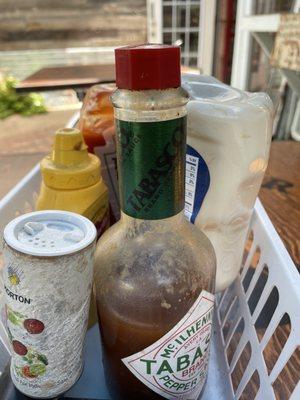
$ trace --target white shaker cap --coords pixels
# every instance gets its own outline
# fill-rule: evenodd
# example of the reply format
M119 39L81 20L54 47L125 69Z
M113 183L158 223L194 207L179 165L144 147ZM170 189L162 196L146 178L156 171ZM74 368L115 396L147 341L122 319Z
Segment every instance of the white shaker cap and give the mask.
M74 253L83 249L90 245L96 239L96 229L93 223L85 217L75 213L63 211L49 210L45 211L39 211L25 214L14 219L4 228L4 240L10 247L22 253L35 256L47 257L60 256Z

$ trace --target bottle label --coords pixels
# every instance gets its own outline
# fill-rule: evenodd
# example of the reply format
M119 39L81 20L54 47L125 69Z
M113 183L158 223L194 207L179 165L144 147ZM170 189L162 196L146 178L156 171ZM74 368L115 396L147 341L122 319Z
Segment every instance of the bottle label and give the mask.
M33 257L16 252L6 245L4 251L5 265L3 275L5 298L5 327L9 338L12 356L11 363L11 373L12 379L17 388L27 395L37 399L54 397L68 390L80 376L83 364L82 345L86 331L90 299L93 271L93 263L94 245L75 253L60 257Z
M186 116L175 119L157 122L137 122L116 120L119 182L120 188L120 201L122 210L127 214L135 218L146 219L150 220L168 218L180 212L184 207L184 184L186 141Z
M174 328L155 343L140 352L121 360L134 375L147 386L166 399L195 400L198 398L202 390L206 379L208 363L214 302L214 296L206 291L202 291L199 297L189 311Z
M199 153L191 146L187 145L186 154L186 168L185 191L185 215L191 223L195 223L195 220L199 212L205 197L210 185L210 175L208 167L206 163Z

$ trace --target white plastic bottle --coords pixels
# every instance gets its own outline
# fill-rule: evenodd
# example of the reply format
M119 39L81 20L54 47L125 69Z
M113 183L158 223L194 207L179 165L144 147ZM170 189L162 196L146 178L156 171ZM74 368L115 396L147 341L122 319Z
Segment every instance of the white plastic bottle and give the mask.
M191 99L187 106L188 116L186 186L186 216L207 235L214 247L217 259L216 291L222 291L232 283L238 274L241 264L243 250L252 210L267 166L268 160L272 129L272 119L273 109L271 99L264 93L246 93L223 84L217 80L206 76L183 75L183 86L188 92Z

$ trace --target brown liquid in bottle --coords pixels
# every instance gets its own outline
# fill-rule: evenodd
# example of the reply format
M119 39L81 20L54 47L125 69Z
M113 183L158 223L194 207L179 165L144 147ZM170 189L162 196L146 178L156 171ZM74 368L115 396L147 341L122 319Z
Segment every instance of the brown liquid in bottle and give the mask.
M140 381L132 374L121 360L122 358L135 353L150 345L163 336L165 332L159 332L155 330L147 329L128 324L111 315L105 315L102 311L100 324L106 328L101 329L104 358L103 360L104 364L105 376L110 391L114 399L143 399L148 400L161 399L163 398L150 389ZM117 333L113 344L109 333L105 335L106 329Z
M174 311L172 313L172 322L170 322L170 313L159 304L152 304L152 311L147 322L144 320L141 324L137 319L134 321L126 321L122 316L118 315L109 307L98 306L98 315L102 339L103 357L105 376L108 387L113 399L124 400L150 400L163 399L163 397L157 394L135 377L122 361L122 358L132 355L140 351L153 344L171 330L181 319L191 307L198 296L187 292L184 303L178 303L178 295L174 295L168 298L168 303Z
M173 329L176 325L189 311L203 290L213 293L214 289L214 282L212 278L214 271L210 264L211 247L204 247L208 242L201 243L202 236L180 216L174 218L174 222L169 221L170 229L164 232L159 231L160 223L156 223L157 229L153 228L153 223L143 222L138 222L126 231L132 237L123 243L117 235L113 233L107 242L102 241L101 251L96 256L96 262L100 263L95 276L97 308L102 341L104 370L107 385L113 400L155 400L164 398L142 382L127 368L122 359L133 355L152 345ZM175 221L181 221L179 236ZM193 234L188 235L190 228ZM115 251L110 253L110 249Z

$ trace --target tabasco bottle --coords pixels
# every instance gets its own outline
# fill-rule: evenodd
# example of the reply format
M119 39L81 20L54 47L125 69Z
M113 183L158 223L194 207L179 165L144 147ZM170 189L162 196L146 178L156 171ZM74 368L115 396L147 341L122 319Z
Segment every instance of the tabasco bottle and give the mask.
M116 81L118 89L112 96L116 125L118 169L121 210L121 220L107 231L99 242L96 254L96 269L95 280L97 307L103 347L104 365L107 383L113 399L133 400L168 399L197 400L206 380L214 301L215 254L207 237L186 220L183 214L185 190L186 114L187 93L180 87L180 47L153 44L116 49Z

